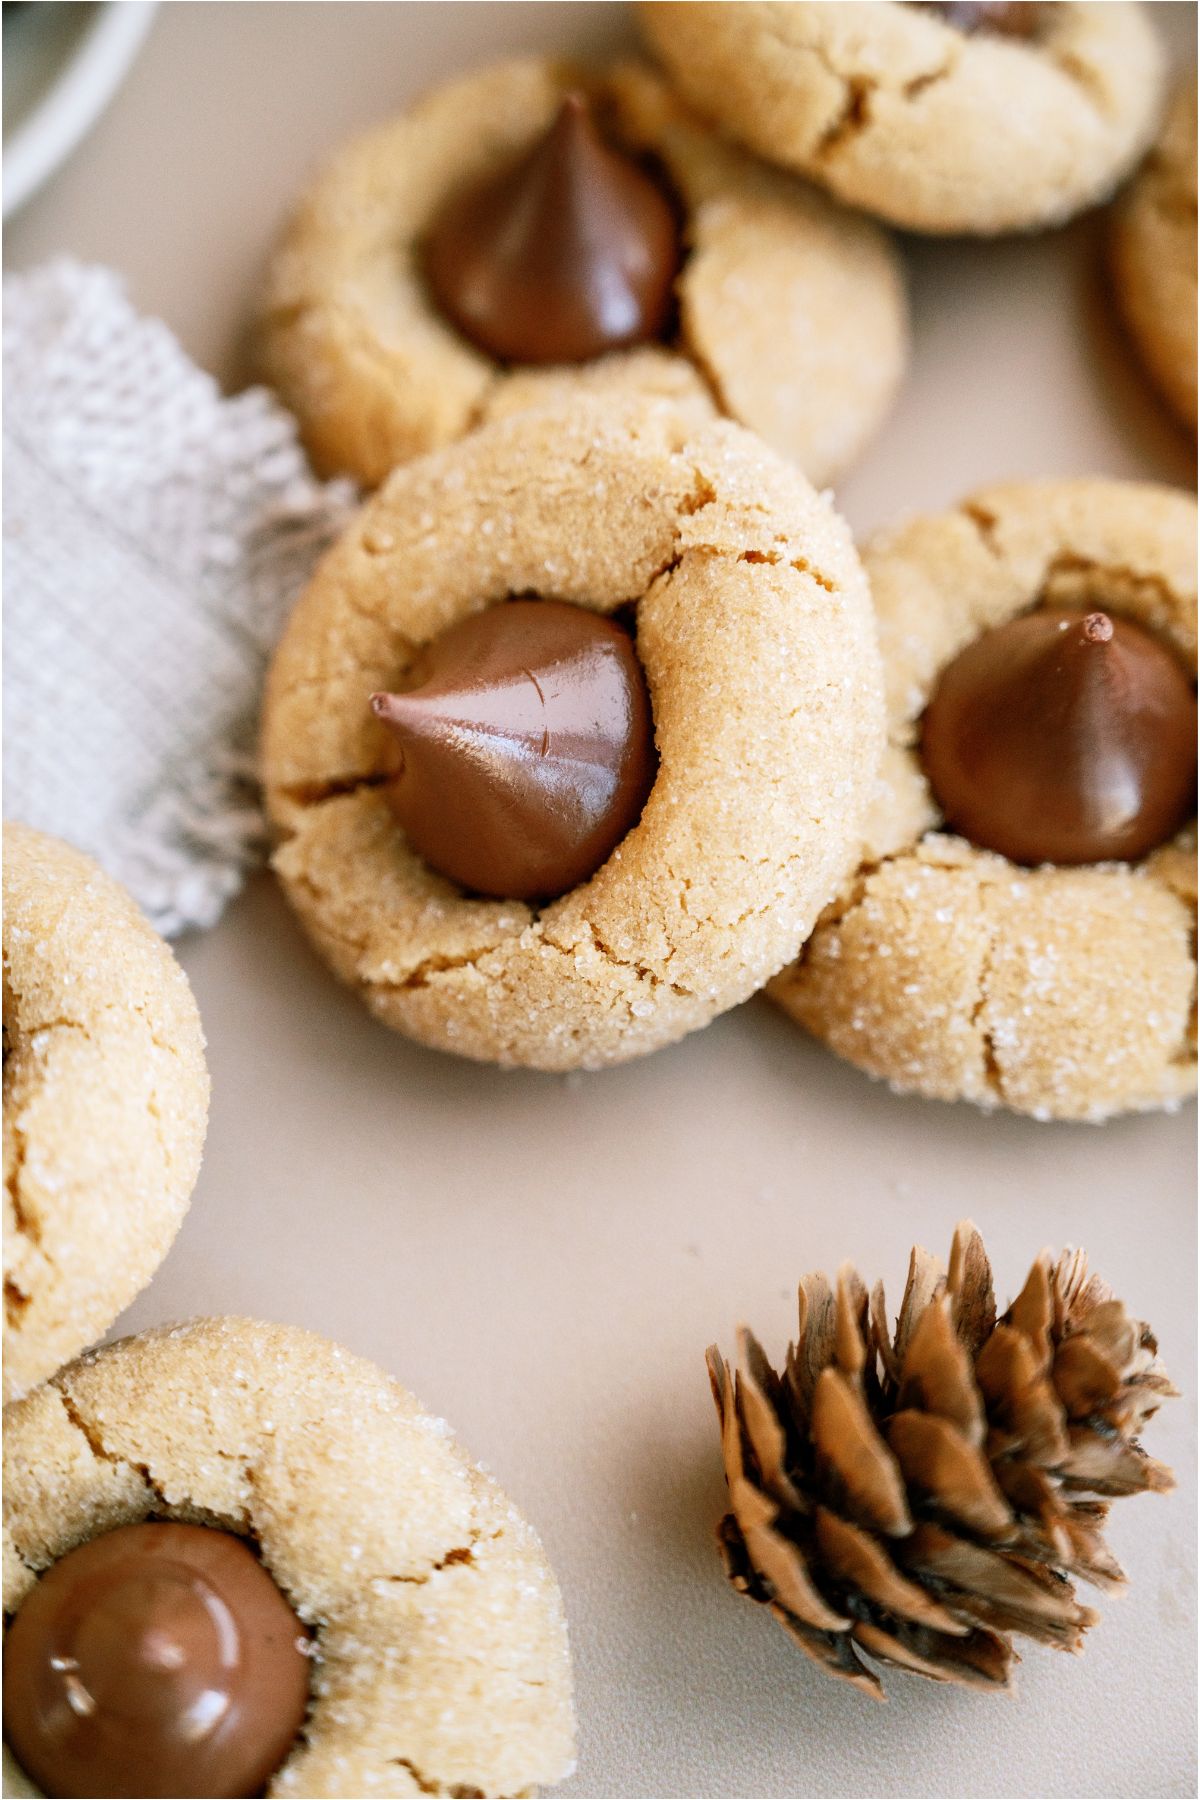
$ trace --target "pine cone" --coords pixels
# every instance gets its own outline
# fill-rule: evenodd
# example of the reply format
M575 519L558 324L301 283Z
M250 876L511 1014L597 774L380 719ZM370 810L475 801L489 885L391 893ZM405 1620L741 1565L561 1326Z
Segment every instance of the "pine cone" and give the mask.
M1113 1589L1125 1578L1103 1542L1102 1529L1113 1496L1173 1487L1172 1472L1143 1453L1135 1434L1173 1388L1158 1359L1155 1339L1088 1270L1081 1252L1039 1256L1018 1299L997 1323L990 1266L979 1235L968 1222L956 1230L948 1275L928 1253L914 1248L894 1339L889 1338L881 1283L870 1296L849 1265L839 1273L836 1298L823 1274L800 1282L798 1339L778 1376L750 1331L740 1329L734 1378L714 1346L707 1351L731 1505L717 1533L732 1585L767 1607L815 1662L874 1697L884 1699L881 1681L859 1654L932 1678L994 1688L1008 1687L1016 1632L1073 1652L1098 1616L1076 1599L1073 1577Z

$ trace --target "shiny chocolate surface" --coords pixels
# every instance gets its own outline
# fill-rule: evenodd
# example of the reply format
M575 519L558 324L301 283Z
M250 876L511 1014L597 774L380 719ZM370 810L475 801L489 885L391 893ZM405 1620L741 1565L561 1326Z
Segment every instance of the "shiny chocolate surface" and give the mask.
M387 796L411 843L433 867L473 892L510 899L546 899L563 893L591 876L638 818L652 784L655 767L650 700L632 641L619 624L585 608L551 600L522 599L490 607L446 631L426 648L414 688L372 696L372 707L395 741L399 755Z
M580 363L660 336L670 321L682 247L674 207L662 188L635 161L603 141L586 100L569 93L548 133L515 165L451 199L436 222L425 246L426 275L438 306L470 341L500 361L522 364Z
M1196 699L1186 671L1172 649L1127 618L1042 607L981 635L944 669L922 720L921 756L936 799L953 831L1023 864L1076 864L1140 858L1172 836L1189 816L1195 799Z
M257 1794L288 1753L305 1716L309 1692L308 1634L265 1568L245 1542L230 1533L189 1524L139 1522L94 1538L66 1554L43 1574L18 1611L6 1640L3 1682L4 1735L22 1768L48 1796L249 1796Z

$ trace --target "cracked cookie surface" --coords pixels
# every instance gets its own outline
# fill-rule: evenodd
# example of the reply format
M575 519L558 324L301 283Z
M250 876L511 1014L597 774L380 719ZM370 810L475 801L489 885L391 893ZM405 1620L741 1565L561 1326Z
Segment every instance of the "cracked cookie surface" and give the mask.
M586 401L577 397L568 411L532 410L492 424L453 447L394 473L323 562L293 615L269 673L261 758L269 810L282 838L273 861L291 902L325 959L386 1023L426 1043L483 1060L560 1070L620 1061L676 1040L758 989L795 951L854 861L883 736L880 678L869 592L846 525L803 477L741 428L723 421L696 428L669 405ZM519 593L563 600L609 612L631 607L653 711L659 770L641 818L590 880L544 908L469 896L430 869L408 845L380 789L391 746L366 697L401 682L420 645L462 617Z
M296 1747L266 1788L271 1796L521 1795L566 1776L574 1754L570 1667L561 1597L538 1539L492 1481L469 1461L444 1424L377 1368L307 1331L235 1318L216 1318L148 1332L87 1355L5 1413L4 1607L15 1611L39 1573L76 1544L107 1530L147 1518L168 1518L226 1529L250 1539L293 1608L316 1632L311 1709Z
M185 975L129 896L85 855L21 824L4 824L4 1018L3 1136L5 1181L4 1280L4 1393L7 1400L42 1379L106 1330L155 1272L181 1223L200 1167L209 1092L200 1019Z
M1194 430L1197 422L1197 95L1191 79L1175 98L1165 129L1137 177L1114 208L1109 246L1114 285L1122 314L1148 372L1179 418Z
M904 1091L1010 1108L1039 1117L1090 1119L1178 1104L1196 1086L1195 835L1191 830L1138 863L1024 869L945 833L917 753L920 718L941 671L972 639L1035 605L1093 607L1126 614L1174 645L1190 669L1196 660L1196 509L1189 495L1146 484L1086 480L1012 484L980 493L952 512L913 519L874 541L863 553L878 614L889 720L883 776L868 822L860 871L823 918L800 959L768 989L784 1009L846 1059Z
M1163 76L1163 55L1141 7L1118 0L1100 4L1057 3L1041 7L1035 36L1024 42L983 31L967 36L929 10L885 0L804 4L797 0L741 0L737 3L644 0L638 9L646 35L685 97L732 136L767 158L819 181L841 198L907 229L933 233L997 233L1058 223L1106 196L1138 159L1156 128Z
M750 426L821 485L847 469L886 413L907 363L907 303L897 254L878 227L726 144L682 108L656 76L631 64L592 74L559 63L532 59L493 65L430 94L407 114L344 148L294 214L271 265L259 332L263 372L299 417L308 449L320 470L349 472L371 486L411 457L455 440L482 421L580 390L670 398L701 420L721 412ZM519 155L547 128L566 90L585 89L620 143L664 169L682 206L687 256L677 287L679 320L672 343L619 351L579 367L503 367L463 339L433 305L420 268L420 243L451 192Z

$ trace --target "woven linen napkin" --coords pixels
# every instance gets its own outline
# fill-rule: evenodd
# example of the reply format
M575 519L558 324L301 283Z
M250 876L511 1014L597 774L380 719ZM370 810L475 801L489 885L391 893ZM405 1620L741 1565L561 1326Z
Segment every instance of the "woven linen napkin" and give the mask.
M194 366L162 322L138 317L112 271L62 259L4 281L4 812L86 850L131 891L158 929L168 935L213 924L266 844L252 773L257 707L266 656L315 561L346 519L354 494L348 483L320 484L309 473L290 415L262 388L225 399L212 378Z

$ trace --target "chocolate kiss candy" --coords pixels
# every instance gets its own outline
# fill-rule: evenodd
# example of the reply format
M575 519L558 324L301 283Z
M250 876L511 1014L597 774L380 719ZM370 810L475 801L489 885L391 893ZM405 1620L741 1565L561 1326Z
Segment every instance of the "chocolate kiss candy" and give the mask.
M582 97L568 94L550 130L518 164L450 202L434 226L426 247L426 271L437 302L468 339L501 361L532 364L583 362L618 347L656 339L668 324L680 254L679 234L674 211L664 192L632 160L602 142Z
M980 31L1015 37L1028 38L1034 35L1039 23L1040 6L1033 0L945 0L920 0L922 9L936 12L950 25L968 35Z
M1078 864L1141 857L1171 836L1190 814L1195 789L1196 701L1185 672L1172 651L1131 621L1097 612L1037 609L983 634L945 668L923 718L921 754L934 793L950 827L975 843L1020 863Z
M287 1754L305 1717L309 1690L307 1634L273 1580L245 1543L226 1532L187 1524L140 1522L92 1539L54 1563L25 1598L6 1639L3 1677L4 1728L9 1745L27 1774L47 1796L247 1796L256 1795Z
M492 606L441 634L426 648L424 684L405 693L373 695L372 708L394 734L403 756L388 789L389 800L412 845L433 867L472 891L509 899L550 898L577 886L595 871L638 818L653 781L652 716L644 678L629 636L615 622L578 606L547 600L521 600Z

